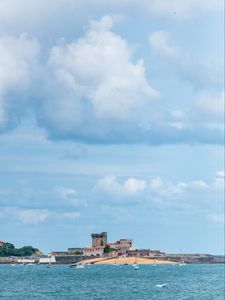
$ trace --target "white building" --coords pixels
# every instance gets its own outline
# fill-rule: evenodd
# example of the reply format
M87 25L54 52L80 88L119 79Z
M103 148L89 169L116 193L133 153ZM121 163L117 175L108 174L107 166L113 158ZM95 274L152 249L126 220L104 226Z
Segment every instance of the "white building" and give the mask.
M56 261L55 256L51 256L49 257L43 257L39 259L39 263L42 264L49 264L57 262Z
M19 258L17 261L17 263L26 264L30 264L33 263L31 264L35 263L35 259L23 258Z

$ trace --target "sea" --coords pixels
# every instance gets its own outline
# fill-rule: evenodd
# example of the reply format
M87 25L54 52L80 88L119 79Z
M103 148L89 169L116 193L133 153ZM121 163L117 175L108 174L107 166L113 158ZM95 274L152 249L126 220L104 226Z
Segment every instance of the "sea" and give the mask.
M62 300L67 299L87 300L96 299L137 300L152 299L205 300L225 300L225 265L209 265L140 265L138 270L129 265L116 266L112 265L93 265L87 266L83 269L78 269L64 265L52 265L49 267L42 265L17 265L13 267L9 265L0 265L0 299L26 300L39 299L58 299Z

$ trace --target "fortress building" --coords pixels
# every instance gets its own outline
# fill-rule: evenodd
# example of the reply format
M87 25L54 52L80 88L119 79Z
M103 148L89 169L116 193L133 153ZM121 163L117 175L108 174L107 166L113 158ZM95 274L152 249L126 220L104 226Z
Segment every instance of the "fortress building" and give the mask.
M107 232L103 232L99 234L91 234L92 240L92 247L105 246L107 243Z

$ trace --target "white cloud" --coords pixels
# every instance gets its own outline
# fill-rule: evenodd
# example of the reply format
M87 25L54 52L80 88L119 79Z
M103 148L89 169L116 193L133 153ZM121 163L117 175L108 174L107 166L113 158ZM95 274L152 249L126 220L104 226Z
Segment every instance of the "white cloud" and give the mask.
M129 178L123 182L119 182L115 176L106 176L98 181L94 188L94 191L101 194L102 193L106 195L111 199L112 197L116 202L118 198L120 200L124 199L131 198L139 196L144 192L147 187L146 181L142 180L133 178Z
M216 174L216 177L213 182L213 185L212 186L217 189L223 189L224 191L225 183L225 174L224 170L220 170L222 171L218 171Z
M212 215L208 215L208 218L216 223L224 223L225 221L225 215L223 214L210 214Z
M194 105L194 106L199 114L206 118L210 121L211 120L223 122L224 120L224 114L225 110L224 105L225 97L224 90L223 92L213 91L202 91L196 98Z
M166 31L160 30L161 31L156 31L150 34L149 37L149 42L150 46L158 53L172 58L180 57L179 56L181 53L180 47L172 45L171 41L171 37L170 33Z
M182 119L178 120L167 117L162 105L153 99L160 95L151 85L151 81L147 80L144 59L136 59L134 53L134 47L118 33L114 33L112 29L118 17L106 16L99 21L91 21L83 36L78 39L73 39L80 35L80 27L73 36L68 30L62 32L68 32L67 39L71 42L60 41L56 46L52 48L53 35L48 43L43 43L43 59L50 53L47 66L43 63L45 69L44 78L34 78L38 67L42 68L38 61L40 49L39 42L24 35L17 37L4 36L0 38L0 48L2 55L0 59L0 131L14 126L23 114L32 112L37 116L39 125L46 128L52 139L74 139L78 142L116 143L145 142L154 144L188 142L196 141L214 143L221 143L221 124L210 124L211 131L206 135L207 127L204 122L192 120L188 123ZM98 0L94 6L89 0L85 1L61 0L43 2L22 0L17 7L12 0L6 1L2 0L0 4L0 28L3 33L10 19L14 20L13 26L19 27L18 23L22 20L24 13L29 21L24 28L30 28L27 24L34 21L39 25L41 15L48 20L49 14L57 11L55 16L57 24L64 24L63 19L57 19L62 14L73 16L72 11L87 13L87 7L97 6L95 13L99 9L98 15L103 15L104 9L103 1ZM124 1L115 1L108 3L113 7L130 9L134 7L149 8L151 12L169 13L170 9L177 5L177 12L190 12L196 7L203 7L203 2L199 0L195 2L188 0L182 2L172 1L171 7L163 1L143 1L139 3ZM150 42L155 49L163 55L180 65L180 69L188 67L183 58L185 52L171 40L170 33L166 31L159 31L151 33ZM203 115L207 115L209 110L215 116L220 111L214 107L211 111L210 106L205 102L203 106L199 100L196 116L200 110ZM206 1L203 10L216 9L219 5L211 4ZM45 34L43 29L34 29L34 35L41 36ZM77 157L82 154L79 150L67 155ZM50 28L44 29L51 35L54 25ZM32 85L34 81L34 89L30 95L28 90ZM37 96L39 105L33 100ZM85 16L80 17L84 17L82 25L86 22ZM201 70L201 74L209 73Z
M201 88L203 96L205 91L202 89L206 89L209 87L213 87L216 89L223 87L223 83L222 79L224 76L224 71L223 64L224 66L223 55L219 52L223 50L223 46L217 46L216 54L214 55L218 58L214 59L208 54L206 57L207 52L199 57L199 53L201 54L203 50L194 52L190 49L189 51L181 46L180 45L181 41L177 41L173 40L170 32L163 30L159 30L153 32L149 34L148 40L151 50L157 55L161 58L167 59L167 61L172 70L176 70L181 78L186 81L190 82L195 88ZM211 92L215 94L219 92L216 90L215 92ZM165 66L168 68L168 65ZM209 92L207 91L207 95Z
M41 223L45 221L49 218L51 218L51 220L56 220L60 221L67 220L72 220L76 219L80 217L80 212L76 211L59 211L47 209L35 209L31 208L27 209L23 209L19 207L10 207L6 206L8 207L1 207L0 215L0 219L6 219L6 218L11 221L20 221L22 224L27 225L35 225Z
M98 181L95 186L94 190L100 198L102 198L104 203L114 204L116 203L120 205L129 204L141 203L143 201L148 202L154 199L161 203L163 202L169 204L171 200L173 204L175 200L179 200L185 196L191 193L200 193L210 188L209 184L202 180L198 180L186 182L182 182L174 183L170 181L164 179L160 177L153 177L148 183L146 180L142 180L134 178L129 178L123 181L124 182L119 182L115 176L106 176Z
M219 171L215 174L219 177L225 177L225 171L223 170Z
M113 120L117 122L125 122L130 121L137 123L140 117L149 110L150 111L152 99L159 94L148 84L145 75L144 61L140 60L135 63L132 58L132 50L128 43L118 35L110 31L114 23L114 18L110 16L105 16L98 22L91 22L85 36L72 43L56 46L52 49L49 61L49 66L54 74L60 97L55 96L54 101L47 101L44 107L44 114L52 127L63 130L68 133L78 131L82 125L83 134L92 136L96 133L92 123L94 119L97 123L101 122L109 122ZM101 123L98 130L102 130ZM54 117L52 114L52 109L54 109Z
M145 190L147 186L145 181L133 178L130 178L126 180L123 185L124 193L131 196L136 194Z
M39 209L24 209L26 210L22 210L18 211L18 217L20 221L24 224L36 224L42 222L46 220L50 214L51 213L47 210L43 209L37 210Z
M86 205L86 202L80 199L79 200L78 193L75 189L64 187L56 187L54 190L56 197L60 198L64 203L65 204L69 205L76 206Z
M149 186L149 191L153 198L165 199L178 198L182 196L185 192L187 187L187 183L179 182L181 183L174 184L168 181L163 180L161 177L155 177L150 181Z
M28 87L31 82L32 77L35 69L36 69L38 64L37 61L40 51L38 42L34 39L30 39L25 35L20 35L20 37L15 37L4 35L0 37L0 54L1 52L0 61L0 129L6 125L8 121L8 112L10 109L10 112L16 110L22 106L23 102L23 96L19 97L16 101L10 101L7 97L11 90L15 95L15 92L24 91ZM17 101L20 103L15 103Z

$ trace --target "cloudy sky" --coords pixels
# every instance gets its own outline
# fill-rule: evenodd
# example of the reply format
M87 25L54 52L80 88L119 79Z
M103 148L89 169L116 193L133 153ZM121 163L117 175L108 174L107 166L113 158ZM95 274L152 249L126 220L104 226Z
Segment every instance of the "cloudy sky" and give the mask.
M223 252L224 204L224 34L223 30L224 14L223 0L107 0L20 0L0 0L0 240L13 242L17 246L31 244L46 252L53 250L64 250L68 247L89 245L91 232L107 231L111 241L125 237L133 238L135 247L158 249L168 252L205 252L218 254Z

